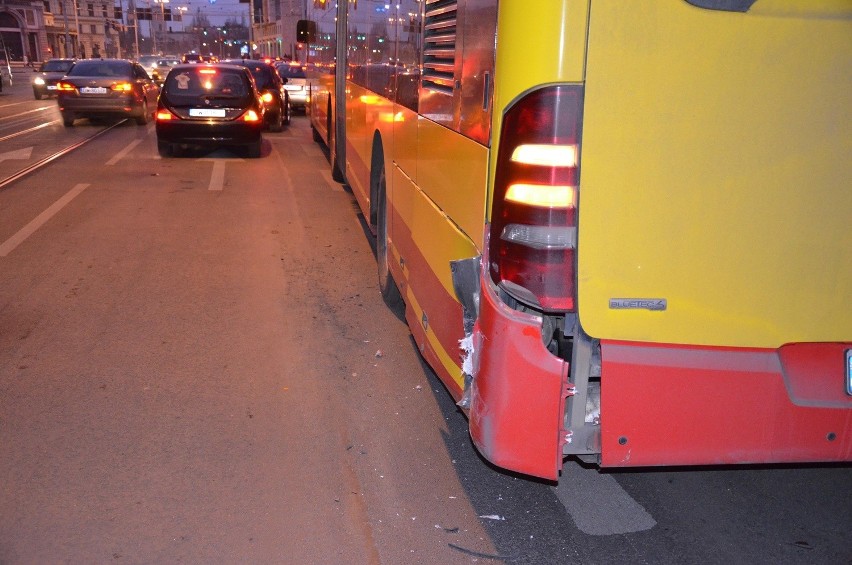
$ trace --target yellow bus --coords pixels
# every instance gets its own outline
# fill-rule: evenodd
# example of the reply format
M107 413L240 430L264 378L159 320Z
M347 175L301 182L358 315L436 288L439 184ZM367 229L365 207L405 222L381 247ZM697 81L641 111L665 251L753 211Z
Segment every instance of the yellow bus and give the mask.
M402 0L313 0L297 31L306 48L311 90L308 110L314 139L329 146L333 176L347 182L377 239L379 286L388 303L404 303L406 320L421 353L468 416L471 437L478 450L498 467L557 481L565 458L573 456L606 467L828 461L849 461L852 454L852 157L852 4L847 0Z

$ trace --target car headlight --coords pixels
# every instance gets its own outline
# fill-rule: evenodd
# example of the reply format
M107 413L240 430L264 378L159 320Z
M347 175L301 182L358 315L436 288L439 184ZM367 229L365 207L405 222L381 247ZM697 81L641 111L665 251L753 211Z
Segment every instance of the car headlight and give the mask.
M35 77L33 80L33 84L38 85L44 85L45 83L44 79L41 77Z

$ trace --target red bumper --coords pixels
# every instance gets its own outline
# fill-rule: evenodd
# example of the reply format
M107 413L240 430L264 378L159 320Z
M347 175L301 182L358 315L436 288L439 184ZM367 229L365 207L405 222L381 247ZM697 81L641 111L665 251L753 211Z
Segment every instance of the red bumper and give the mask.
M845 351L852 348L851 343L793 344L774 350L670 346L602 341L601 418L602 466L687 465L827 461L849 461L852 456L852 398L845 391Z
M494 464L507 469L556 481L562 466L564 397L569 364L550 353L542 343L540 318L509 309L494 293L488 281L481 279L480 313L474 331L476 346L475 356L479 367L471 387L470 434L479 451Z

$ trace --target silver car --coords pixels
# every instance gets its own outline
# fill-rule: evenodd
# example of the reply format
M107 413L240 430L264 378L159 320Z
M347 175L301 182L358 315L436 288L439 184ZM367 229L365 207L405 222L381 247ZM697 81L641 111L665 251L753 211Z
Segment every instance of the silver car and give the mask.
M309 95L305 68L298 63L294 62L283 62L276 65L276 69L279 75L285 82L284 88L288 91L291 107L303 111L306 109Z

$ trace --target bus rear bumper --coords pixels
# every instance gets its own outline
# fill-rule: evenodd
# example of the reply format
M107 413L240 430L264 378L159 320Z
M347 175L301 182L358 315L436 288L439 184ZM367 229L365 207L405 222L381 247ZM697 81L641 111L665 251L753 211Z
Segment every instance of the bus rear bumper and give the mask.
M550 353L541 340L541 318L508 308L496 295L486 275L481 280L479 315L474 328L478 369L472 381L469 417L471 438L481 454L496 465L514 471L556 481L562 466L562 447L567 433L562 429L567 385L568 363Z
M673 346L602 341L601 414L601 464L605 467L659 465L745 464L786 462L849 461L852 457L852 397L846 391L846 352L852 347L851 343L811 343L786 345L776 350Z

